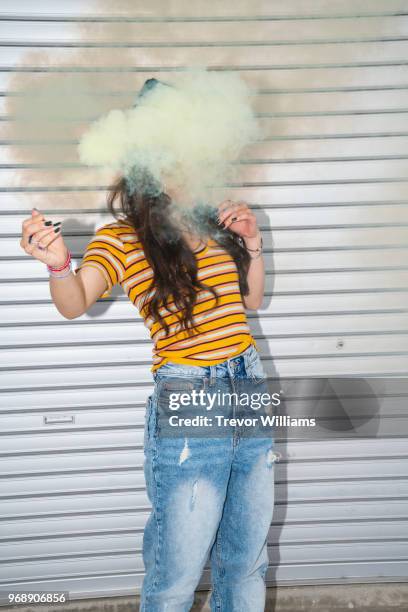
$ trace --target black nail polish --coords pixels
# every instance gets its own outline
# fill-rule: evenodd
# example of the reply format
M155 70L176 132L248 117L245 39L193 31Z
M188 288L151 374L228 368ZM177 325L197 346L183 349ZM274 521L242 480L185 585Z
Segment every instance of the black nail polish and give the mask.
M52 224L52 221L46 221L45 220L44 225L49 226Z
M29 245L31 243L33 236L34 235L30 235L28 241Z
M60 231L61 229L61 227L57 227L54 229L54 233L56 233Z
M61 221L53 223L53 225L54 227L60 225L61 223Z

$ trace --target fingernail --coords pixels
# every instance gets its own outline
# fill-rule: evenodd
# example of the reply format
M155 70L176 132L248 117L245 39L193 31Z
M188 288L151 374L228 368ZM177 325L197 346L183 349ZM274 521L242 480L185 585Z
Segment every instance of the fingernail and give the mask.
M33 236L34 235L30 235L28 241L30 243L31 243Z
M60 221L58 222L53 223L53 225L54 227L59 225L63 222Z
M56 233L60 231L61 229L61 227L57 227L54 229L54 233Z
M48 220L50 221L46 221L45 220L44 225L49 226L52 224L52 221Z

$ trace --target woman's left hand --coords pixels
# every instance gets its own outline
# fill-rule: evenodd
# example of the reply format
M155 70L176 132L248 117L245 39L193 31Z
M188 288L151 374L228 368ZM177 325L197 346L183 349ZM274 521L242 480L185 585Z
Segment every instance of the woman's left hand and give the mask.
M224 200L219 206L218 221L225 229L228 228L233 232L244 238L254 238L260 233L254 213L251 211L246 203L242 201L234 202L231 200Z

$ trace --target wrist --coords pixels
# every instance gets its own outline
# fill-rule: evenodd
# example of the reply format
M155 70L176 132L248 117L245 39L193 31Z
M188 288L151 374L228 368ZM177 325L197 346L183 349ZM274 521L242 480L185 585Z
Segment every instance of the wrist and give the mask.
M55 272L49 271L49 279L53 278L60 279L68 277L73 272L71 264L69 266L65 268L62 272Z
M64 262L59 266L51 266L47 264L48 273L50 278L56 278L60 279L65 278L71 274L72 270L71 252L67 249L66 257Z
M52 273L56 272L56 273L65 271L66 269L70 267L71 263L71 252L67 249L64 261L57 265L53 266L51 266L47 264L47 268L50 273Z
M256 235L252 237L243 237L244 242L245 246L249 249L257 249L261 247L262 236L260 231L258 231Z

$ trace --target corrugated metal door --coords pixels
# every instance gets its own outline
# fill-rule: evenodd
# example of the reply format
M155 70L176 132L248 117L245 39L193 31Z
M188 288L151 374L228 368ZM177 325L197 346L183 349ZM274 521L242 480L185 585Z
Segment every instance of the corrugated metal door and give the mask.
M256 94L255 102L264 130L264 139L246 152L242 167L242 182L232 187L231 194L257 207L266 245L267 293L264 310L249 316L268 371L274 366L282 376L368 375L407 375L408 97L407 83L408 13L406 1L325 0L190 2L88 2L80 0L3 1L1 3L0 103L2 119L0 130L2 256L0 261L1 293L1 456L0 587L71 591L71 597L135 593L142 582L141 540L149 508L144 486L142 443L145 397L151 392L150 341L136 310L117 287L112 300L102 300L79 320L64 320L50 300L45 265L27 258L19 246L21 222L35 205L53 219L62 219L64 236L78 262L96 226L113 219L106 215L104 182L75 165L74 141L66 143L67 156L59 168L41 168L19 156L19 144L7 135L13 120L13 105L20 92L39 79L70 83L73 76L84 75L100 91L98 112L115 105L126 106L147 77L167 76L187 65L205 64L216 70L239 70ZM276 467L276 509L270 533L270 584L398 580L408 575L407 543L408 477L407 439L403 436L394 439L278 444L284 458ZM208 570L200 586L209 586Z

